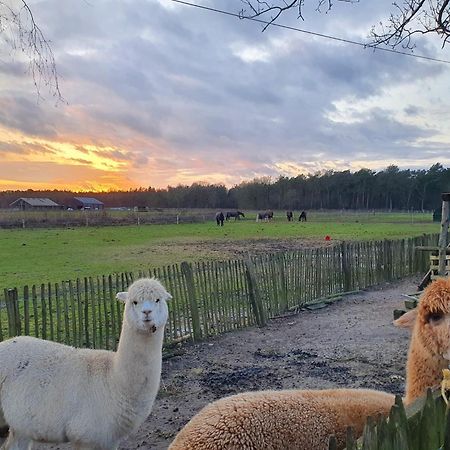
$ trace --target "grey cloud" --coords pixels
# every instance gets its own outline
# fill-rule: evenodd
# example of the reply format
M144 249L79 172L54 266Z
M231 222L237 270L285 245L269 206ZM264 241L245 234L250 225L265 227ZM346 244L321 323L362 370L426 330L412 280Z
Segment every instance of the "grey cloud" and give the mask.
M417 106L413 105L408 105L405 109L404 107L404 112L409 116L416 116L420 114L421 110L421 108Z
M41 103L34 102L24 97L19 93L15 93L15 96L11 95L0 97L0 123L3 125L30 135L51 137L56 135L56 130L48 120L49 116Z
M334 43L298 33L271 28L262 34L260 25L185 7L166 9L155 1L136 0L132 3L115 0L103 0L87 3L76 0L47 0L35 4L38 15L54 45L64 96L83 112L82 119L91 124L91 140L101 142L104 137L121 147L123 135L137 133L145 137L163 141L176 152L198 155L208 161L230 162L242 154L259 169L280 159L315 160L319 151L327 158L349 157L356 152L400 158L411 156L419 138L430 143L437 130L404 124L393 118L391 111L373 109L356 124L333 123L327 116L335 101L349 97L359 100L379 95L391 87L431 79L443 73L444 67L397 55ZM334 29L345 30L346 36L359 40L354 28L369 30L371 24L383 16L390 1L362 1L353 7L338 1L330 14L318 14L308 10L306 22L296 21L295 14L283 17L284 23L332 34ZM47 105L35 105L14 94L14 105L0 111L0 123L27 133L46 136L67 131L82 133L87 126L73 116L50 109ZM267 63L245 63L231 50L238 43L244 46L263 45L273 53ZM124 148L123 152L110 155L115 159L132 161L137 166L147 163L149 152ZM232 11L241 9L241 1L210 0L208 4ZM411 104L403 109L407 115L417 115L421 111ZM286 42L289 50L272 47L274 38ZM432 48L423 44L422 48L433 55ZM83 49L94 50L85 54L76 50Z

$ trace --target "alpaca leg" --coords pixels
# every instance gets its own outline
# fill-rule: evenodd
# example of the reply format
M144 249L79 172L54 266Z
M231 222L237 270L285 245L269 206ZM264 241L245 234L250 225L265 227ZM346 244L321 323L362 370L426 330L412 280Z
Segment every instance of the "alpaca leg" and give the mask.
M19 435L10 429L8 437L6 441L0 450L32 450L32 440L27 437Z

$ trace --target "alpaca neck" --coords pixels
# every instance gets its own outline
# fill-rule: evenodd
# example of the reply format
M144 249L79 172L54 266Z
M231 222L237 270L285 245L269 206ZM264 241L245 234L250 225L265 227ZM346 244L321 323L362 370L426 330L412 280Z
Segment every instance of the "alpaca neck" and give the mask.
M149 393L154 391L155 395L159 385L159 381L161 372L162 358L162 346L164 334L164 327L160 327L153 333L139 332L129 326L124 318L118 349L115 355L114 368L114 376L128 396L139 395L146 390Z
M439 385L442 379L442 369L448 367L449 362L439 355L430 351L421 343L419 337L414 334L412 339L408 356L407 368L406 391L405 403L409 404L426 393L426 389L435 387Z

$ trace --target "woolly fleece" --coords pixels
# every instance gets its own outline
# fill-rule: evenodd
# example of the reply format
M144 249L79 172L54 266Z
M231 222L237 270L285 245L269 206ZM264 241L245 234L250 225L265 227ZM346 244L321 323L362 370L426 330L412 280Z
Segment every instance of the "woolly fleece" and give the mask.
M347 427L352 426L356 435L361 435L367 416L387 415L395 400L393 395L371 390L339 389L341 390L294 390L249 392L221 399L206 406L182 429L168 450L321 450L327 450L330 435L335 434L339 449L344 448Z

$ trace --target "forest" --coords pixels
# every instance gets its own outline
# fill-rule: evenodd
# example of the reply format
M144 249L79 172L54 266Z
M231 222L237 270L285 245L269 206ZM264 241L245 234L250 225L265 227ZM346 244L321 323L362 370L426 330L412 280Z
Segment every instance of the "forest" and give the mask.
M199 182L189 185L180 185L159 189L151 187L119 191L97 192L75 192L55 190L0 191L0 208L6 208L19 197L47 197L61 205L70 206L73 196L92 196L104 202L106 207L191 208L286 209L300 210L305 209L353 209L412 210L423 211L438 208L441 203L440 193L450 191L450 169L437 162L426 170L401 169L392 165L381 171L362 169L355 172L331 170L308 175L299 175L295 177L280 177L276 179L264 177L242 182L230 188L220 183L214 184Z

